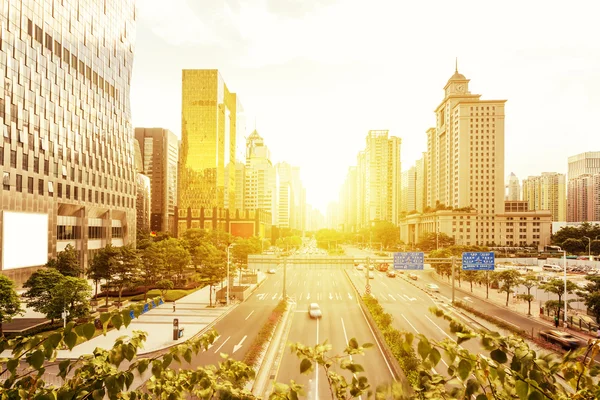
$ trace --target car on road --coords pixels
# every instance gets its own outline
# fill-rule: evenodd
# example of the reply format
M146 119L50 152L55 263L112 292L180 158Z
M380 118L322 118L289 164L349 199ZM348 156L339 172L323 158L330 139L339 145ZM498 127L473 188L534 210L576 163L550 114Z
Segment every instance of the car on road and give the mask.
M378 265L377 263L376 269L381 272L386 272L388 270L389 266L387 263L379 263Z
M369 271L368 275L369 279L374 279L375 277L374 273L370 271Z
M322 313L318 303L310 303L308 310L309 317L317 319L322 317Z
M362 271L364 269L363 265L360 264L356 266L356 269L360 271Z
M439 292L440 290L438 285L431 283L429 284L427 284L426 287L427 289L433 292Z
M369 265L368 268L371 272L372 271L374 270L374 266L373 265Z
M386 274L388 278L389 277L392 278L396 277L396 272L393 270L388 270Z
M581 346L581 341L569 333L556 330L548 330L544 331L540 331L539 334L540 337L551 343L557 344L566 350L575 349Z
M270 274L275 274L276 272L276 270L274 269L269 269L267 272Z
M408 277L413 280L418 280L418 276L416 274L412 273L408 274Z

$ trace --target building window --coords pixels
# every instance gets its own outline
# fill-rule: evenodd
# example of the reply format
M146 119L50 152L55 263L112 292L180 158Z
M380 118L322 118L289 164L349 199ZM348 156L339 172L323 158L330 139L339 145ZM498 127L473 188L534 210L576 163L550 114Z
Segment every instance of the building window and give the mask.
M45 194L44 193L44 181L43 179L39 179L38 182L38 193L41 195Z
M74 200L78 200L78 192L79 188L77 187L75 187L73 188L74 192L73 194Z
M22 175L18 174L16 176L16 189L18 192L22 192Z
M88 229L88 239L92 240L93 239L100 239L104 238L103 231L103 227L93 226L89 226Z
M66 198L69 199L70 199L71 195L71 186L68 184L66 184Z
M48 190L49 194L53 194L54 193L54 189L53 182L49 181L48 184Z
M49 160L44 160L44 175L48 176L49 174Z
M80 227L76 226L59 226L61 225L57 226L57 240L69 240L80 239Z
M0 147L0 166L3 166L4 164L4 148L2 147Z
M39 173L39 157L34 157L34 171L35 173Z
M17 155L16 150L11 150L10 162L10 166L14 168L16 168L17 162Z
M57 196L60 198L62 198L62 183L58 183L57 188Z
M6 190L10 190L10 173L8 172L3 172L3 189Z
M32 177L28 177L28 193L33 194L34 190L34 178Z
M122 238L122 227L112 227L112 237L115 238Z

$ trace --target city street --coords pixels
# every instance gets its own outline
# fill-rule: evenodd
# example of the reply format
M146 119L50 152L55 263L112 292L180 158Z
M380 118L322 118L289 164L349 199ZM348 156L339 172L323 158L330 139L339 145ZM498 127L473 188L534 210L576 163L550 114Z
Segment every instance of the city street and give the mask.
M341 355L349 339L356 338L360 344L369 342L375 344L375 339L357 301L354 291L340 266L331 265L311 266L307 264L287 267L287 294L297 305L287 343L300 342L307 345L313 345L326 341L333 346L329 354L333 356ZM286 383L293 379L304 386L307 398L312 399L331 396L324 371L321 367L309 375L299 375L300 360L297 356L286 349L276 377L276 381ZM366 376L374 389L378 384L389 383L394 379L385 359L376 345L372 348L367 350L364 356L353 356L353 360L364 367ZM319 304L323 314L320 320L310 319L308 315L308 305L314 302ZM276 294L263 287L256 291L256 297L269 301ZM282 279L282 272L280 267L277 271L276 279ZM351 373L346 373L346 378L351 380Z

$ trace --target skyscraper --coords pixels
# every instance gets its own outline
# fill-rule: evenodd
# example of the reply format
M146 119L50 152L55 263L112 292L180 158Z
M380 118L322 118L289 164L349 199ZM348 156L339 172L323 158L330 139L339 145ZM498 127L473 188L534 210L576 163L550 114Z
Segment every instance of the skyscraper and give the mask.
M518 177L513 173L511 173L508 179L507 191L506 200L511 201L517 201L521 200L521 186Z
M600 179L600 151L588 152L569 157L568 162L568 181L567 222L600 221L600 188L597 184Z
M152 198L151 203L151 215L150 230L174 232L175 210L177 203L177 185L179 146L179 142L175 134L164 128L135 128L135 137L140 145L144 174L150 178Z
M2 249L1 270L19 283L23 282L33 271L71 243L79 252L81 266L85 268L95 251L108 244L119 246L135 241L136 172L134 167L133 130L131 126L129 94L135 37L135 6L133 0L107 0L103 2L56 1L52 3L24 0L20 1L2 1L2 34L0 50L0 129L3 139L0 145L0 168L3 184L0 192L3 230L0 234Z
M276 191L276 172L271 160L271 154L263 139L255 129L246 140L246 156L245 191L244 208L250 210L264 210L272 214L273 218L278 214L274 210ZM273 224L278 223L274 219Z
M531 176L523 180L523 200L528 202L529 210L549 210L552 214L552 221L557 222L561 222L566 221L566 178L564 174L549 172L545 172L538 176Z
M401 185L400 138L392 136L388 137L389 130L370 130L366 138L365 150L359 153L358 160L358 173L360 196L360 227L368 227L373 221L387 221L394 224L398 223L401 204Z
M211 214L213 209L223 209L227 205L235 205L235 160L237 128L237 114L243 110L235 93L230 92L218 70L182 70L182 138L180 152L179 183L178 235L195 226L188 226L188 209L192 218L199 218L202 209L209 209ZM215 228L226 230L225 222L219 219ZM207 225L197 228L209 228Z
M402 176L401 191L402 194L401 199L401 212L408 212L412 211L416 209L416 181L417 183L416 167L414 166L407 170L402 172Z
M422 158L416 161L415 166L416 170L415 199L415 209L419 212L423 212L426 206L427 202L428 172L427 168L428 162L428 156L426 152L424 152Z

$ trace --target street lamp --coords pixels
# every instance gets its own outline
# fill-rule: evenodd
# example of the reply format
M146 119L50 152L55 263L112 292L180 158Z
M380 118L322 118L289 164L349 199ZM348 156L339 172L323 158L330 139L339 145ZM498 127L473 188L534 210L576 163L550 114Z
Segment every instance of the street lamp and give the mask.
M566 252L567 251L563 250L563 262L564 292L564 327L566 330L567 326L567 287L566 260Z
M591 239L588 237L584 236L583 238L588 239L588 261L591 261Z
M235 245L235 243L231 243L227 248L227 276L226 297L226 305L229 306L230 296L230 249L232 249Z

